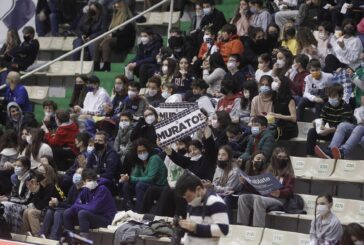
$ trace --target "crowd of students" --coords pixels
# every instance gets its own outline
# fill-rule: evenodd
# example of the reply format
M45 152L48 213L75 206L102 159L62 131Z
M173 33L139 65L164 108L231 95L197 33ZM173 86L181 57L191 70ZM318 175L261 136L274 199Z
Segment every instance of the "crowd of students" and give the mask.
M339 159L346 158L364 139L364 62L363 57L364 29L363 8L358 1L291 1L241 0L233 18L227 22L223 13L216 8L213 0L196 1L190 33L186 34L175 28L171 30L168 47L164 47L162 38L150 28L141 29L135 57L124 67L119 68L125 75L115 76L112 92L105 90L96 75L76 77L72 97L68 108L60 108L51 100L43 102L44 119L40 122L36 120L26 91L20 80L19 70L24 70L34 62L39 46L32 28L24 28L24 43L14 47L14 33L10 30L0 58L0 77L6 89L2 93L4 109L1 119L3 127L0 143L0 202L5 208L5 217L14 232L29 232L36 236L59 239L63 228L71 230L79 224L81 234L87 237L90 228L105 227L111 223L117 211L114 199L117 195L123 199L121 209L164 216L182 216L179 224L188 234L189 241L193 243L203 238L210 238L211 245L228 232L228 223L265 227L265 212L281 209L294 196L295 176L289 152L278 142L298 137L297 121L307 121L306 109L313 108L315 116L313 127L307 133L306 156ZM178 103L195 102L207 117L208 126L166 147L160 146L155 127L160 120L158 108L161 103ZM310 232L312 244L359 244L363 244L363 228L353 223L343 232L340 222L331 211L333 199L330 195L320 195L316 201L316 209ZM74 48L123 22L133 16L126 1L119 0L112 3L113 12L108 16L97 0L84 7L75 30L78 36L74 43ZM112 50L129 49L135 44L135 26L131 23L89 47L90 58L95 61L95 70L110 71L110 57ZM269 172L284 186L265 195L259 194L242 175L242 171L251 177ZM47 19L42 11L37 17L37 34L42 35L45 31L41 22ZM327 147L317 146L317 140L331 141ZM43 2L53 14L50 1ZM344 3L347 9L345 13L339 12ZM51 25L52 35L58 31ZM237 208L237 216L232 215Z

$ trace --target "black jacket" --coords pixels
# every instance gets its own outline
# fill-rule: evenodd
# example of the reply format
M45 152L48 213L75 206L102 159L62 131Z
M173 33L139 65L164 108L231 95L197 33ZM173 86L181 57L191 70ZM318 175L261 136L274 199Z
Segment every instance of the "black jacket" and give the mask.
M155 34L150 42L145 45L141 43L138 45L137 50L136 56L134 58L130 63L134 62L139 66L143 64L152 63L156 63L156 55L159 53L160 49L163 45L163 40L159 35Z
M118 51L123 50L127 50L133 48L134 44L135 44L136 34L135 26L131 23L129 23L121 29L119 29L116 31L112 33L112 37L118 38L117 39L117 46L112 48Z
M12 49L9 55L10 55L12 59L12 63L18 65L19 70L26 70L29 66L33 64L38 54L39 48L39 43L37 39L33 39L28 42L25 41L21 43L19 47Z
M157 137L154 125L150 125L146 124L144 118L142 117L140 118L139 118L138 122L135 127L132 131L130 137L130 141L132 142L137 139L140 138L145 138L154 146L156 145Z
M200 24L200 28L198 28L202 30L206 25L212 24L212 28L214 32L214 33L218 33L218 32L222 27L224 25L227 23L225 17L223 13L215 8L214 8L213 12L210 14L203 17Z

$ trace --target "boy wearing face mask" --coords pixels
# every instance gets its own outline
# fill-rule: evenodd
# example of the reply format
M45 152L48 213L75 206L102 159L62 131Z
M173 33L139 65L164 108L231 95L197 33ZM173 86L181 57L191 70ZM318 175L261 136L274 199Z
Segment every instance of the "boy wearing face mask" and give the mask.
M214 0L202 0L202 6L203 14L204 14L200 24L200 29L201 31L204 27L212 24L212 28L215 33L217 33L222 27L222 26L226 24L226 20L224 15L222 12L215 8L215 4Z
M319 118L322 118L323 122L321 127L322 131L318 134L315 128L311 128L308 132L307 138L306 153L311 156L315 153L319 156L322 156L320 148L317 146L315 146L318 139L321 140L330 141L334 135L336 129L341 122L352 122L353 117L353 113L350 105L346 104L342 99L343 93L343 89L341 85L335 84L327 89L328 98L328 102L324 104ZM329 123L329 129L323 126Z
M153 107L159 107L159 104L164 102L166 100L162 97L161 92L161 80L159 76L152 76L148 81L147 85L148 89L146 94L145 96L148 103L150 105Z
M157 137L156 133L155 126L158 122L158 114L156 110L152 107L148 107L144 110L143 115L143 117L140 117L137 123L133 129L130 136L130 141L134 141L139 138L144 138L148 139L150 143L154 146L155 146L157 141Z
M132 112L135 118L140 118L143 114L143 112L147 105L147 101L143 97L139 96L140 88L140 84L136 82L130 82L128 88L128 95L124 101L122 112L126 112L127 111Z
M220 237L228 235L229 229L229 223L227 211L227 208L223 200L217 195L208 191L203 185L203 184L199 178L191 173L186 173L181 176L176 185L176 192L179 196L184 198L188 203L188 210L187 219L179 220L179 226L186 231L185 238L185 244L210 244L215 245L219 244Z
M343 234L342 226L338 218L333 214L331 210L333 205L333 199L331 195L327 194L323 195L319 195L316 200L315 212L315 216L314 221L313 219L311 223L310 234L310 241L309 245L324 244L339 244L340 241Z
M104 227L110 225L117 211L113 197L108 188L104 185L110 181L102 178L98 178L97 173L93 170L88 168L83 170L82 175L82 180L85 182L84 187L74 204L64 212L63 216L64 220L64 226L66 230L74 231L74 227L77 223L80 227L80 235L88 238L89 234L89 229Z
M220 33L221 31L221 37L219 41L216 45L219 49L219 52L227 64L229 70L228 61L229 57L233 54L237 54L242 55L244 52L244 47L242 43L237 35L237 31L236 27L232 24L226 24L221 28Z
M265 156L269 159L276 144L274 134L271 130L267 129L268 125L268 122L265 116L257 116L252 119L251 124L251 133L252 133L249 137L247 146L245 151L240 157L240 158L244 164L247 161L255 151L259 150L263 152Z
M272 17L268 10L266 10L263 6L263 1L261 0L253 0L248 2L250 2L250 10L253 14L250 18L250 25L254 27L259 27L263 29L265 31L267 30L268 26L272 21Z
M307 55L303 54L299 54L294 58L294 62L291 69L289 71L290 84L292 95L296 103L297 104L298 104L303 95L304 85L305 87L305 83L304 81L305 77L309 75L309 73L306 69L307 65L309 61L309 57Z
M84 183L82 179L82 173L83 169L79 168L74 174L72 178L72 182L73 184L68 192L67 198L65 201L61 202L53 196L49 202L49 207L47 211L43 220L43 224L39 232L39 237L46 237L55 240L59 240L61 236L62 227L63 223L63 214L65 209L69 208L74 204L78 197L78 196L82 190Z
M239 91L241 91L246 80L245 75L240 69L241 69L242 57L240 54L231 54L228 58L226 65L228 72L227 71L223 79L231 79L235 81L237 88L235 88ZM222 93L223 93L222 89L221 92Z
M55 113L57 109L57 105L54 101L48 100L46 101L44 101L42 105L43 107L44 115L43 122L47 127L50 131L55 131L57 127L57 126L55 118Z
M318 59L311 59L308 65L310 73L310 75L306 76L304 80L305 82L305 86L303 94L303 97L297 107L297 121L303 121L303 115L304 109L308 107L310 108L315 107L316 111L316 116L318 119L326 99L325 92L325 88L331 85L333 76L332 74L326 73L321 71L321 65Z

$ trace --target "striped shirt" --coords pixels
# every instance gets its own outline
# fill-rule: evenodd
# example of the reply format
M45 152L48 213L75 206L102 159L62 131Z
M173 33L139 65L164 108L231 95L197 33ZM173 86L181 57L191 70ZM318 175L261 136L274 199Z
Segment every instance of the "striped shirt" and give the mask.
M228 219L227 208L222 198L215 194L209 193L207 197L206 204L202 203L198 207L194 207L188 206L189 211L187 218L197 223L196 232L194 233L186 233L185 240L185 244L201 244L218 245L220 237L228 235L229 227L229 223Z
M342 100L341 100L339 106L335 107L331 106L327 101L322 109L320 117L323 119L324 125L328 122L330 127L335 127L340 123L345 121L350 122L352 122L353 113L351 107Z

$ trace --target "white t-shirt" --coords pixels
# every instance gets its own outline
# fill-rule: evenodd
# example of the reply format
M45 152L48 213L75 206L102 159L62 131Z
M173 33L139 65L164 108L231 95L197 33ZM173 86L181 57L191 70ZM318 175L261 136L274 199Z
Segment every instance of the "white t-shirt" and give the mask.
M255 78L258 83L260 79L263 75L267 75L272 76L272 70L270 70L267 72L265 72L259 69L257 69L255 73Z
M102 105L105 103L110 103L110 98L106 90L105 89L100 87L95 94L92 92L88 92L86 95L81 112L84 114L101 112L102 110Z

